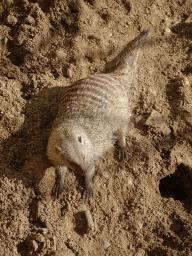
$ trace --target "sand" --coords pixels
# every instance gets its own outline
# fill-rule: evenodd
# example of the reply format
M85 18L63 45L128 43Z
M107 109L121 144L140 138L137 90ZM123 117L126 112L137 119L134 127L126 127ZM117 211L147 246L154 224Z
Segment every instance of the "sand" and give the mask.
M2 256L41 256L45 255L68 256L110 255L147 256L185 256L192 255L192 74L192 0L153 1L143 0L136 1L120 0L53 0L41 1L15 0L2 0L0 7L0 218L0 251ZM62 93L67 85L90 74L102 72L106 63L116 56L126 44L148 28L150 28L149 38L141 49L137 66L137 77L132 89L131 107L132 111L127 147L128 160L118 161L114 149L110 149L97 163L94 180L95 196L86 201L83 197L84 178L69 169L66 177L65 191L59 199L52 198L52 189L55 179L55 171L46 157L46 147L50 129L56 115ZM90 222L88 227L85 211L89 211Z

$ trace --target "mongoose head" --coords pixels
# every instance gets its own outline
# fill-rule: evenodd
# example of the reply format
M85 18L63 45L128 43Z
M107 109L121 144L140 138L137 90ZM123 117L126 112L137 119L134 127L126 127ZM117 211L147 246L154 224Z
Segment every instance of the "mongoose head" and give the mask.
M60 156L61 163L62 163L72 169L78 173L82 175L86 175L90 167L92 167L93 163L92 159L93 147L91 141L82 129L78 127L74 127L63 131L62 132L60 139L61 142L60 145L55 147L55 149Z

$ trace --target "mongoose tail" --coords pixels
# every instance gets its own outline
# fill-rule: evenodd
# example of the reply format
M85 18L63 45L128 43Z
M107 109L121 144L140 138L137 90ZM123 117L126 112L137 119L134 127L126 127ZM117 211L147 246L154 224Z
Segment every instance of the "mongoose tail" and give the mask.
M139 51L140 48L147 38L149 34L149 29L147 29L147 30L141 33L137 38L133 40L125 46L125 47L113 60L106 64L106 66L104 72L107 73L113 72L114 74L119 75L127 74L134 68L136 64Z

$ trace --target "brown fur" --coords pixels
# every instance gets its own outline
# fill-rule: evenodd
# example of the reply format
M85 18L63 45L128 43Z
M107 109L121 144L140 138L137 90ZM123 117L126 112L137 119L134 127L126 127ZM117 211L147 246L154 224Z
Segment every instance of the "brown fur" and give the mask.
M56 182L54 187L54 191L58 196L62 193L64 185L64 176L66 172L66 166L85 176L85 190L84 195L88 197L93 195L93 190L92 179L94 172L94 167L97 160L101 157L104 152L112 146L116 139L120 150L120 156L122 159L125 155L126 141L125 141L130 114L130 110L129 106L130 102L129 92L132 81L135 75L137 57L140 46L147 37L149 32L148 30L127 45L119 55L107 65L105 70L106 74L98 74L76 82L69 87L64 94L61 104L48 141L47 154L48 157L56 168L57 176Z

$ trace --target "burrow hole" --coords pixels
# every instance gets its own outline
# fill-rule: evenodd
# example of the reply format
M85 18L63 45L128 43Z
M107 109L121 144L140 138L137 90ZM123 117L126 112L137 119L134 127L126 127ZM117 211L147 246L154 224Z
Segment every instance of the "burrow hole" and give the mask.
M174 200L178 200L185 204L185 207L190 206L190 203L192 195L192 180L190 176L190 171L192 174L192 170L189 167L184 165L185 164L180 164L177 168L175 172L175 173L168 175L160 180L159 189L162 197L167 198L173 198Z

